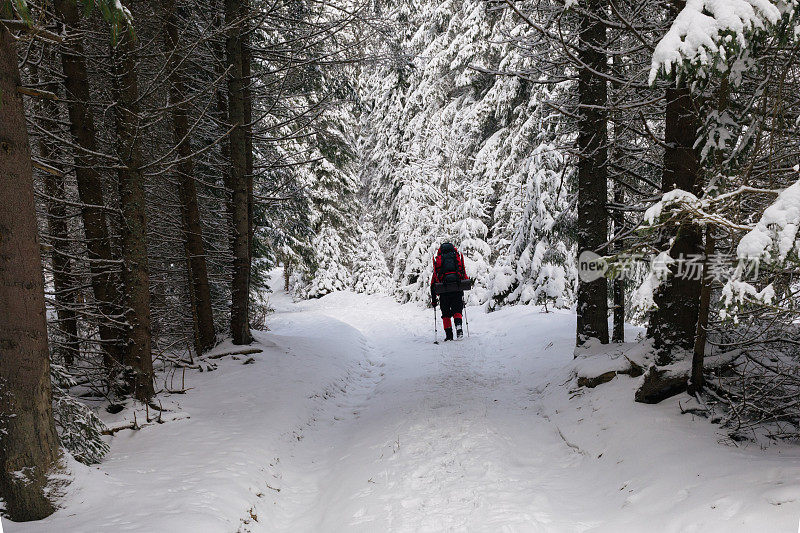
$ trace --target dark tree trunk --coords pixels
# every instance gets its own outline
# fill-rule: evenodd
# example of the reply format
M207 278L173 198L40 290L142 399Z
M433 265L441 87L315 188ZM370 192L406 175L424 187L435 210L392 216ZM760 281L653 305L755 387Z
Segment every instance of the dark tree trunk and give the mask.
M128 324L125 363L130 373L129 381L134 397L146 402L154 395L151 347L151 331L149 277L147 249L145 197L145 177L142 170L143 158L141 150L142 132L139 127L138 87L136 73L136 60L135 41L125 31L113 51L115 73L113 86L115 105L115 125L118 142L117 150L121 164L118 173L121 209L123 217L121 236L123 260L123 282L128 303L126 315Z
M96 136L93 112L89 105L90 97L86 64L80 39L76 39L71 48L63 46L61 56L71 133L79 149L74 151L75 171L79 198L82 205L81 213L90 268L92 292L100 311L104 316L99 323L99 333L105 356L106 367L112 372L123 362L122 332L111 323L120 321L122 299L117 286L117 280L111 269L112 254L103 198L103 180L95 168L97 164L92 154L97 152ZM77 4L71 0L56 0L55 5L61 21L73 30L78 25L80 13Z
M75 306L77 286L70 259L66 204L57 200L66 198L66 193L63 173L55 167L51 170L42 172L46 196L47 221L51 242L51 261L53 276L54 297L57 304L57 320L54 325L64 339L58 350L65 365L71 368L79 354L80 342L78 336ZM39 120L41 127L45 130L52 130L60 115L58 105L52 100L43 98L38 101L38 109L41 116ZM62 154L51 140L41 135L38 143L40 155L47 161L54 161ZM31 73L44 88L54 94L58 94L58 83L40 78L37 66L31 66ZM54 57L47 57L47 61L52 61Z
M710 264L709 258L715 253L715 242L711 226L707 226L705 232L705 243L702 286L700 296L696 333L693 351L692 367L688 390L689 394L695 394L701 391L704 385L704 362L705 350L713 280L709 272Z
M673 274L659 288L653 298L659 308L651 313L648 333L654 340L654 345L658 351L657 364L664 365L671 363L681 350L689 350L693 348L697 324L701 281L695 276L675 276L678 267L672 267ZM694 147L697 129L697 112L690 88L685 87L666 89L667 104L666 108L664 172L662 180L662 191L667 192L676 188L697 194L699 163ZM703 254L701 230L696 224L684 223L679 227L670 251L671 257L676 258Z
M624 327L625 323L625 281L622 277L618 276L613 279L613 322L612 341L616 343L621 343L625 341ZM614 227L615 237L623 232L624 213L620 210L616 210L614 217ZM616 206L620 206L624 204L625 198L621 185L616 184L614 190L614 202ZM623 250L623 244L618 241L614 249L619 252Z
M48 476L56 466L59 451L52 411L49 357L45 313L44 287L34 201L31 156L22 99L17 89L21 85L14 39L7 29L0 23L0 93L2 97L0 116L0 204L4 206L0 211L0 437L0 489L9 517L18 521L42 519L55 511L46 494Z
M66 366L71 367L79 356L80 341L78 336L77 319L75 308L77 284L72 269L67 247L68 236L65 204L52 200L52 198L65 198L64 178L62 174L46 174L45 179L45 192L50 197L47 201L47 213L48 225L52 240L52 252L53 282L55 294L55 299L58 304L57 313L59 328L64 337L64 342L62 356ZM47 156L47 149L42 147L42 154Z
M65 204L54 199L65 198L66 194L63 174L46 172L44 178L45 191L48 197L46 202L48 226L52 242L51 257L53 273L53 284L57 306L58 327L64 338L61 355L66 366L71 367L79 355L80 342L78 337L77 318L75 309L77 284L72 269L68 246L69 240ZM51 145L42 137L39 143L40 151L43 157L50 159L55 155ZM52 91L53 87L47 89Z
M242 58L243 98L246 147L246 168L248 199L248 243L252 266L254 228L254 165L252 111L252 54L250 44L250 31L242 35ZM249 0L241 0L242 17L245 21L249 21L250 9Z
M229 186L231 193L229 208L232 230L233 273L231 315L231 331L234 344L240 345L252 342L249 325L250 247L250 210L248 176L248 154L246 99L243 61L244 59L241 21L243 10L244 0L225 0L225 22L227 27L226 44L226 59L230 69L228 76L228 120L233 128L229 137L229 147L231 162L229 174Z
M173 135L177 148L177 154L180 161L176 168L180 185L180 196L184 229L184 243L187 260L188 277L193 307L193 314L195 322L195 347L198 354L212 348L215 343L215 334L206 259L194 173L194 163L190 141L189 110L185 100L187 96L185 81L182 71L181 58L177 53L178 45L178 30L175 4L171 3L168 7L165 29L165 39L167 46L167 55L171 56L170 75L170 98L172 106Z
M713 229L712 225L706 225L705 232L703 275L701 288L696 335L693 351L692 369L687 391L691 394L698 394L704 388L704 361L713 284L713 280L710 270L710 258L715 254L715 242ZM727 78L723 78L717 93L717 110L721 112L728 108L729 100L729 83ZM716 167L715 172L721 172L724 164L722 154L718 153L716 159Z
M607 208L607 133L608 121L606 108L607 102L607 80L595 73L607 72L606 41L606 28L603 23L605 0L589 0L584 8L589 14L583 16L580 23L579 58L586 66L581 68L579 76L579 111L580 115L578 141L580 156L578 167L578 252L599 250L607 241L608 225ZM603 343L609 343L608 324L607 279L601 278L590 282L579 280L577 303L577 344L581 344L591 337L597 338Z

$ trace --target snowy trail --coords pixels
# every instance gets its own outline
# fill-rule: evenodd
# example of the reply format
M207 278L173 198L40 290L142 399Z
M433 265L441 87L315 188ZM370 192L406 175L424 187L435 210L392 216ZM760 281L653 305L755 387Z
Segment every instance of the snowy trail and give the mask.
M502 338L479 327L474 336L457 343L433 345L430 340L430 320L416 312L398 316L399 305L393 304L389 313L351 311L346 308L335 309L335 315L373 339L370 350L385 363L380 382L369 374L340 408L343 413L305 435L288 470L297 467L303 474L283 477L293 502L274 526L284 530L339 531L344 529L366 531L435 531L471 528L486 530L550 530L554 527L574 525L554 517L564 516L548 493L557 494L559 500L570 495L570 481L566 476L541 475L544 467L564 469L576 463L575 452L566 446L543 419L534 415L530 384L523 382L518 368L506 366ZM529 426L522 440L518 432L522 424ZM541 356L534 349L531 357Z
M800 513L800 448L789 446L732 445L717 426L680 414L681 396L652 407L632 402L636 380L622 376L594 389L576 389L574 378L574 315L567 312L545 313L534 307L508 308L488 315L470 308L471 339L438 345L432 343L432 312L414 304L401 305L386 297L339 293L315 301L294 303L278 290L270 299L277 312L269 318L271 331L256 333L258 355L215 359L216 371L186 373L187 394L162 395L170 421L114 435L111 454L100 466L72 465L74 480L59 512L41 522L3 525L6 531L122 531L182 533L496 531L519 532L638 532L644 530L675 532L796 532ZM113 426L131 421L132 409L106 419Z
M757 450L742 451L720 445L713 426L681 418L674 402L655 407L632 404L633 379L619 378L606 386L609 397L594 397L603 387L586 393L566 387L572 355L574 315L528 309L508 310L486 316L473 310L472 337L456 343L431 344L431 311L382 299L343 294L305 305L356 328L369 339L368 350L377 365L351 385L347 392L324 410L280 468L283 489L273 502L279 509L271 521L261 521L267 531L640 531L657 521L656 531L794 531L800 511L800 462L796 448L766 455ZM297 327L297 315L288 314L277 320L276 329ZM773 494L787 495L780 509ZM619 419L611 419L610 405L618 410ZM675 458L693 447L693 456Z

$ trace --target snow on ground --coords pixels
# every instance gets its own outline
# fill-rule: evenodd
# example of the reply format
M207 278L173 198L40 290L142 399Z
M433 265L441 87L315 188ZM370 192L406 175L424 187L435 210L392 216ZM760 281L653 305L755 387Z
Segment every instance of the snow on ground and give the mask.
M414 305L401 305L385 297L337 293L315 301L294 304L279 292L271 297L276 311L269 332L256 334L264 353L253 355L253 364L243 364L247 357L219 359L217 371L186 373L187 394L166 396L173 421L115 435L110 457L93 469L74 465L75 480L58 513L36 524L3 524L7 531L271 532L275 531L372 532L399 531L691 531L796 531L800 514L800 449L788 446L733 445L716 426L680 413L678 402L687 403L685 395L652 407L632 402L637 379L621 376L594 389L577 389L573 375L574 315L528 307L509 308L487 315L471 310L471 337L458 343L432 344L433 312Z

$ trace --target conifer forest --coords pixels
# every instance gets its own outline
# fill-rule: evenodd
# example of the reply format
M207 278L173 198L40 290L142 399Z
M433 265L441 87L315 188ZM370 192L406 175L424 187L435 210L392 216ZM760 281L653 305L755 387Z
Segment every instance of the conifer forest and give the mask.
M797 531L800 508L800 1L786 0L0 0L0 532L482 532Z

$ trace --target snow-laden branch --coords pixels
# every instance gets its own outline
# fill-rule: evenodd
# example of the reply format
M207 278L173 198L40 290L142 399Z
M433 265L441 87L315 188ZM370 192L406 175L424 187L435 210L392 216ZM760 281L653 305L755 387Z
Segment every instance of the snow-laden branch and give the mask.
M643 229L686 220L703 225L707 224L734 232L747 232L741 240L737 249L738 264L722 291L724 309L720 313L722 319L730 316L729 310L747 300L758 302L764 305L770 305L775 297L775 290L769 285L760 291L742 278L762 260L783 262L792 248L800 252L800 244L796 239L800 221L800 180L784 190L761 189L745 186L720 196L699 198L690 192L678 189L664 193L661 199L646 210L639 228ZM745 194L777 195L776 201L766 209L760 221L755 225L734 222L723 215L726 205ZM634 293L633 307L646 310L654 307L653 292L670 273L669 266L673 261L667 252L662 252L651 264L650 272L641 285Z
M651 85L661 71L668 75L679 68L682 63L708 65L713 57L720 53L725 60L725 48L734 43L741 48L747 47L747 35L754 30L764 29L770 25L774 24L781 18L781 9L771 0L687 0L686 5L677 16L668 32L657 45L653 54L649 79Z
M751 284L743 280L746 262L758 262L763 260L769 263L783 263L791 251L800 252L800 243L797 239L798 228L800 228L800 179L793 184L780 192L775 202L766 209L758 223L741 239L737 247L738 265L733 274L723 288L722 295L725 308L720 313L723 318L727 316L728 310L749 300L765 305L770 305L775 297L775 292L771 283L759 291Z
M774 203L766 209L756 226L741 239L737 248L738 259L765 259L770 257L770 250L775 250L777 254L777 261L782 263L793 248L800 253L800 247L797 238L797 233L800 226L800 180L781 192Z

